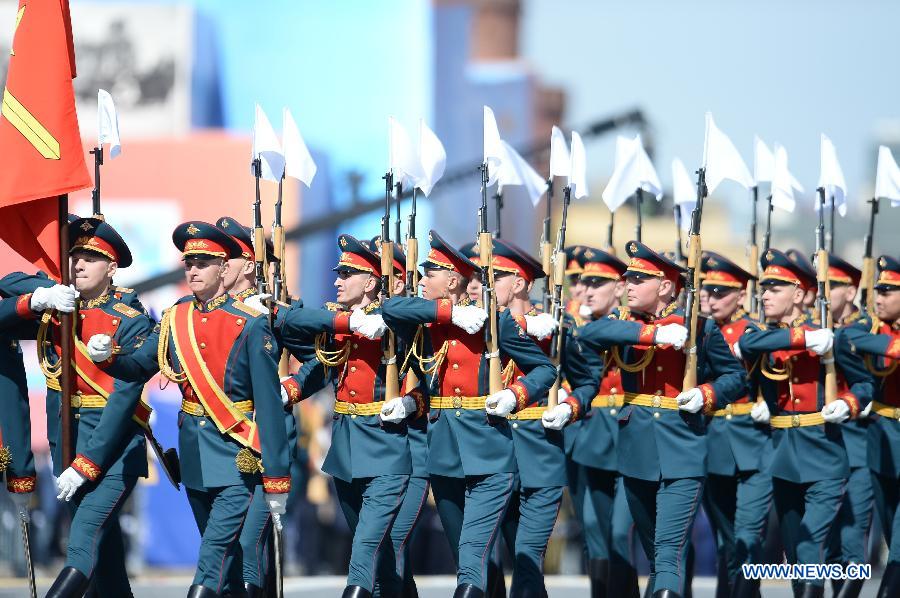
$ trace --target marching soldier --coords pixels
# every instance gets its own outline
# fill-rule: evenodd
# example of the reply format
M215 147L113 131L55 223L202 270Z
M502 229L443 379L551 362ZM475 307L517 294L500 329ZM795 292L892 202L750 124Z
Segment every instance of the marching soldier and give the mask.
M549 390L554 378L554 368L537 346L529 339L506 310L498 316L500 358L515 360L525 375L498 393L487 397L488 359L483 328L487 314L482 307L471 305L466 294L467 280L476 274L477 266L431 230L431 249L423 264L425 275L420 283L423 297L394 297L385 302L383 314L387 324L409 342L423 372L430 376L430 405L428 469L439 514L458 568L456 598L483 597L487 581L487 555L492 548L513 489L516 467L509 423L506 418Z
M575 324L581 327L590 316L590 310L583 303L585 288L580 278L583 271L584 260L583 253L585 249L582 245L568 246L564 250L566 257L566 266L564 273L569 279L568 291L569 295L569 300L564 311L574 318Z
M833 402L825 403L823 355L829 352L833 344L833 334L830 329L813 327L805 311L804 300L810 289L815 287L817 277L808 262L792 260L782 252L773 249L767 252L762 261L763 310L770 325L767 330L749 330L739 338L739 352L750 363L758 362L757 377L763 389L773 431L773 453L769 470L773 478L773 494L788 563L819 564L824 558L827 538L844 493L849 470L846 450L837 424L857 415L869 400L871 389L859 359L846 357L838 361L849 384ZM807 579L794 582L795 595L811 598L824 595L824 579Z
M867 458L868 430L871 420L864 415L844 422L840 428L847 454L850 470L846 490L838 514L831 531L826 563L867 563L866 546L873 508L873 496L872 483ZM830 307L835 329L839 330L855 324L865 315L852 303L856 297L862 275L861 271L839 257L829 253ZM854 598L860 594L865 579L832 580L835 595L841 598ZM846 381L839 371L838 384L846 388Z
M347 583L343 598L362 598L372 596L377 574L382 595L400 595L402 581L395 568L379 564L380 554L393 552L385 540L402 505L412 469L406 423L407 416L419 417L424 411L424 397L417 388L399 397L385 397L387 371L381 339L386 330L381 314L380 256L349 234L338 238L340 258L336 268L337 303L327 305L329 311L293 309L286 317L282 329L286 345L291 348L317 335L315 347L319 368L327 368L329 379L336 391L331 444L322 469L333 477L341 509L354 535ZM289 380L290 395L302 390Z
M706 472L706 440L703 414L725 406L746 393L743 370L713 322L705 319L698 322L698 387L682 390L686 357L679 350L688 335L676 299L683 269L640 242L632 241L626 247L630 259L625 276L630 321L616 319L618 314L585 325L579 332L580 343L598 353L609 349L614 363L621 369L624 406L619 413L618 468L622 475L629 506L645 551L651 563L650 586L656 598L682 596L685 591L687 543L700 501Z
M897 370L897 361L900 357L900 260L889 256L881 256L878 261L879 271L875 286L875 318L863 318L842 330L837 342L839 358L848 352L863 357L866 370L874 379L874 394L869 416L867 464L870 469L876 507L889 550L887 563L877 597L888 598L900 595L900 480L900 374Z
M265 500L278 527L290 486L288 449L277 370L278 349L268 322L264 315L229 296L224 285L228 259L240 256L241 249L231 237L210 223L194 221L181 224L173 232L173 242L183 255L186 282L192 293L167 310L157 328L146 338L130 344L114 343L106 334L94 335L88 345L88 353L104 370L118 376L145 381L158 371L181 386L183 397L179 425L179 450L183 480L201 537L197 569L188 596L194 598L218 597L226 581L246 513L253 508L256 485L263 484Z
M72 432L76 453L74 461L63 469L61 438L50 440L60 499L69 503L72 518L66 565L47 593L52 597L81 596L91 583L97 594L131 596L131 591L124 560L125 552L117 514L136 485L138 477L147 477L146 446L143 430L147 429L151 409L141 399L143 384L124 380L107 373L89 359L85 343L95 334L105 334L128 345L152 331L153 321L141 311L121 302L121 295L111 283L117 269L131 266L132 257L127 245L109 223L95 219L75 219L69 223L71 267L74 289L60 286L40 287L19 298L20 315L35 322L40 364L49 388L58 393L61 370L59 322L50 310L73 311L75 298L79 296L74 363L76 372L71 403L74 419ZM109 562L99 562L100 553L109 557ZM58 435L62 423L51 427Z
M602 357L603 376L595 396L588 397L591 407L571 440L571 459L578 471L574 474L579 481L572 501L577 505L585 505L581 518L588 550L588 571L592 598L620 596L635 598L639 595L637 573L631 560L630 539L634 524L629 512L617 466L616 442L618 434L617 414L624 404L620 371L604 353ZM620 259L602 250L586 247L581 253L583 263L580 281L584 288L583 303L591 312L591 321L605 318L618 306L619 313L627 315L627 308L620 307L621 298L624 293L624 282L621 278L627 267ZM567 361L567 372L574 367L573 363L584 359L579 356Z
M759 580L747 580L741 573L741 564L760 562L772 493L772 482L767 470L771 452L771 434L765 405L749 399L756 394L751 388L751 393L710 414L707 433L708 455L704 506L714 530L720 572L726 576L720 579L717 593L738 598L751 598L759 595ZM747 330L759 330L742 307L746 298L747 285L753 276L726 258L713 252L707 252L702 262L704 275L703 286L707 293L710 318L714 321L733 353L737 351L738 341Z

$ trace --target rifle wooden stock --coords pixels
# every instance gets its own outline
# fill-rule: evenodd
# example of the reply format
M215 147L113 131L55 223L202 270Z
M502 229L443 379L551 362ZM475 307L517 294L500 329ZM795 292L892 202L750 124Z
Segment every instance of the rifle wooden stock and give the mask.
M754 241L749 248L749 266L748 271L753 277L750 281L750 286L747 298L748 304L748 312L751 313L754 311L754 305L758 309L762 308L755 299L757 288L757 280L759 272L759 250L758 246Z
M685 369L682 387L684 391L697 387L697 323L699 308L699 299L701 247L700 234L691 234L689 238L688 261L688 269L693 273L692 290L687 298L692 304L690 311L690 321L684 323L688 329L688 337L684 348L686 356Z
M418 240L414 237L407 238L406 265L406 269L410 282L408 291L411 295L415 295L418 282Z
M560 364L562 359L565 309L561 303L562 291L561 287L565 278L566 255L563 250L554 254L552 261L552 274L555 285L559 287L554 293L554 299L551 312L557 320L557 330L552 342L556 344L551 360L556 369L556 376L548 395L548 408L552 408L558 405L558 392L561 385L561 379Z
M875 273L875 265L873 256L868 256L863 258L862 271L862 287L864 291L865 298L863 307L870 317L874 315L874 295Z
M822 326L833 330L833 320L830 305L830 283L828 277L828 254L824 248L820 248L817 252L816 262L818 283L823 296L819 298L820 304L820 317ZM833 350L822 355L821 360L825 367L825 404L832 403L837 397L837 387L836 370Z
M383 360L385 364L385 401L399 396L399 373L396 356L396 340L392 331L388 330L383 343ZM384 287L382 291L383 297L389 298L392 293L394 280L393 271L393 242L381 240L381 266L382 280Z
M485 302L485 307L488 311L488 333L486 339L489 367L489 393L493 394L503 389L498 339L498 316L494 286L494 272L492 254L493 239L490 232L479 232L479 248L481 264L485 270L486 284L484 292Z

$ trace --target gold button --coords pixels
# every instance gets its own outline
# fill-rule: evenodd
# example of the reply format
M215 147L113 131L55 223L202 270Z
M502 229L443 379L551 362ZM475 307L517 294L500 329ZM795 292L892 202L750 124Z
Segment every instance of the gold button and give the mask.
M659 365L657 367L657 371L659 372L663 371L663 366Z
M660 395L660 397L663 393L663 391L661 390L656 390L654 394L656 395Z
M80 419L80 414L75 414L74 417L76 420Z
M617 388L614 387L610 389L610 393L613 394L617 393Z
M798 398L796 399L793 400L793 401L795 404L800 402L800 399Z
M206 420L201 419L199 423L200 426L205 426L206 422Z
M458 418L461 415L461 411L457 410L455 413Z
M725 417L726 420L730 420L732 419L732 415L731 414L727 414Z
M653 418L659 419L660 417L660 413L658 412L654 412L653 416L655 417Z
M349 394L351 397L355 397L356 395L356 391L352 390L349 393Z
M236 324L240 326L241 325L242 325L244 321L243 320L242 318L238 318L236 321Z
M453 364L452 365L452 369L457 370L459 369L459 364L455 363Z
M352 346L353 349L358 349L358 345L357 343L353 343Z
M206 348L206 344L205 342L201 342L199 346L200 346L201 350L202 349Z
M80 396L84 393L82 391L78 390L74 393L78 396Z
M653 408L659 408L661 404L661 397L659 396L654 396L651 403ZM658 413L653 414L658 417Z
M86 315L84 313L80 313L79 315L81 319L85 319Z
M793 377L792 381L794 382L792 383L797 383L799 382L799 378L797 377Z
M116 325L119 323L119 320L114 318L114 319L111 320L111 324L115 326Z
M615 409L610 409L610 414L614 416L615 415L617 414L617 410Z
M512 426L513 429L518 429L519 425L518 423L513 423Z
M357 370L356 366L351 366L350 369L351 372L356 372Z
M457 388L454 388L454 393L458 395L462 394L461 393L461 389L459 387L455 387Z
M201 323L206 323L208 319L207 317L202 317L201 319Z
M730 327L729 327L727 328L726 329L726 334L731 334L733 331L734 330Z
M458 342L457 340L452 340L450 344L452 345L450 346L456 346Z

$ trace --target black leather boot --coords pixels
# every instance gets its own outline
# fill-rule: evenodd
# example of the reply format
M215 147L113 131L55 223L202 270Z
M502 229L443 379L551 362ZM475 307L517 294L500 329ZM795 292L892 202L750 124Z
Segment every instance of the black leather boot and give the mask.
M799 598L824 598L825 588L824 590L824 585L818 586L810 582L802 582L795 586L795 595Z
M195 585L190 586L187 596L187 598L218 598L218 593L213 590L202 585L195 584Z
M653 595L653 598L683 598L679 594L672 590L668 589L657 590Z
M47 594L45 598L82 598L88 588L89 580L86 576L77 569L73 567L65 567L59 574Z
M244 585L247 598L265 598L266 595L263 589L251 583L247 582Z
M587 570L590 583L590 594L591 598L607 598L609 594L607 590L607 586L609 579L609 561L605 559L589 559Z
M416 585L414 579L410 579L404 583L401 596L404 598L419 598Z
M457 586L453 598L484 598L485 595L483 591L472 584L465 583Z
M488 563L486 589L483 593L489 598L506 598L507 595L505 583L505 579L502 566L492 559Z
M861 579L849 579L844 582L839 592L835 594L836 598L859 598L865 580Z
M878 591L877 598L893 598L900 595L900 562L889 562L883 574L881 583Z
M350 585L343 590L342 598L371 598L371 592L360 586Z
M739 572L733 584L732 589L731 598L759 598L760 594L760 579L747 579Z
M607 589L607 595L612 598L640 598L640 593L637 572L633 567L622 564L616 566L610 565L608 572Z

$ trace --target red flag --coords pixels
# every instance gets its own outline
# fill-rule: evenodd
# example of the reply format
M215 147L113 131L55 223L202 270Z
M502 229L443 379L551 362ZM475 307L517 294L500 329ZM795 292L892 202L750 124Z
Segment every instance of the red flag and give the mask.
M58 196L91 186L92 182L85 163L77 120L73 84L75 68L68 0L20 0L0 118L0 155L4 156L4 164L0 172L0 237L15 251L41 269L58 278L60 273L59 222Z

